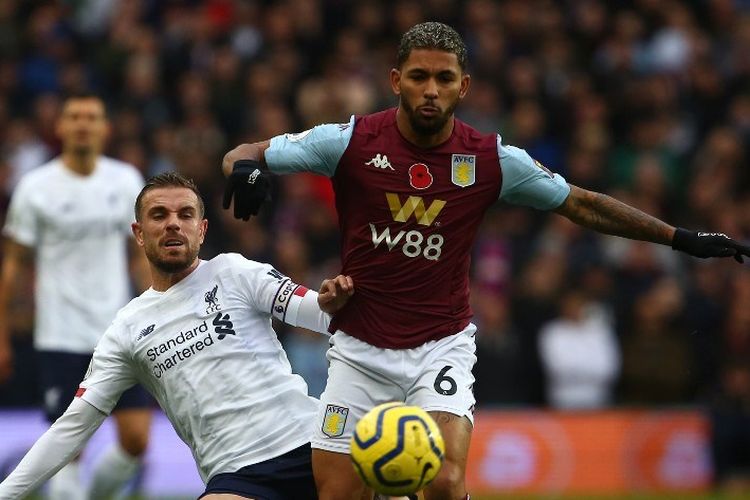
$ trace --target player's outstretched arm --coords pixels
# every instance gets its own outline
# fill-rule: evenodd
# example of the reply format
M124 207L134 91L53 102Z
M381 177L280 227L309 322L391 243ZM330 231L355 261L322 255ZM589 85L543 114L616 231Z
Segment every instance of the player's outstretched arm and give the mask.
M25 498L69 462L78 455L80 451L105 419L106 415L88 403L76 397L64 413L38 440L12 473L0 484L0 500Z
M12 315L11 306L11 299L24 268L33 265L33 250L10 239L6 239L4 247L2 266L0 273L0 385L9 379L13 372L13 354L11 344L11 332L10 319Z
M571 190L569 195L556 212L581 225L602 233L668 245L675 249L699 258L720 257L734 257L739 263L743 262L743 256L750 257L750 247L741 244L721 233L712 233L693 231L681 228L676 228L635 208L604 194L590 191L571 185Z
M329 314L333 314L344 306L354 292L354 286L352 278L349 276L339 275L332 279L325 279L322 283L318 295L318 303L321 310Z
M222 164L222 172L227 179L223 199L223 208L228 210L234 201L234 217L245 221L249 220L250 216L257 215L261 206L269 197L271 185L270 180L270 175L264 165L264 151L270 146L270 140L258 143L243 144L228 152L224 157Z

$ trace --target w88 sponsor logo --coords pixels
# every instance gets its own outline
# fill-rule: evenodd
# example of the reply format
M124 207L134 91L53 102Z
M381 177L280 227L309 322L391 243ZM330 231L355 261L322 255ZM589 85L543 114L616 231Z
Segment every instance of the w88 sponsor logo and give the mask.
M392 235L388 227L384 228L379 234L374 224L370 223L369 226L371 231L372 241L375 249L384 242L389 252L401 243L401 250L405 256L412 258L421 256L428 260L437 261L441 256L444 239L442 235L438 234L432 234L426 237L419 231L415 230L411 230L407 231L401 230Z
M443 236L439 234L432 234L426 237L418 230L400 231L392 235L388 226L379 233L374 224L369 223L374 249L384 242L389 252L401 242L401 249L405 256L412 258L422 256L428 260L437 261L440 257L444 240ZM398 194L393 193L385 193L388 206L394 221L399 222L407 222L413 215L418 225L431 226L446 204L446 201L435 199L428 206L420 196L408 196L403 204Z

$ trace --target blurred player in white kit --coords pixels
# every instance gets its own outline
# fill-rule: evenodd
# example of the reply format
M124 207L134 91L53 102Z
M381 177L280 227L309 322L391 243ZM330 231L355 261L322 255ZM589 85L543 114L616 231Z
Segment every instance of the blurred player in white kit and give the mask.
M13 192L7 220L3 231L5 239L0 286L0 384L11 374L10 320L13 316L12 298L26 266L33 266L36 275L34 344L46 417L51 424L64 412L90 362L96 343L117 312L131 297L131 276L140 292L149 286L146 260L131 235L132 205L144 181L136 167L102 155L110 129L103 100L92 94L79 94L66 98L55 128L62 145L62 155L24 175ZM114 413L119 440L97 461L88 497L96 499L109 498L137 473L147 447L152 402L142 387L135 387L122 396ZM79 476L77 457L50 481L49 496L52 500L77 500L86 498L87 491Z

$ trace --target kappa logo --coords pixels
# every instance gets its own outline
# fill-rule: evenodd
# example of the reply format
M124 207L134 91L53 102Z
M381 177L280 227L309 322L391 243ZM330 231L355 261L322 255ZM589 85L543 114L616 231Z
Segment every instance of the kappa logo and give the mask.
M337 437L343 435L345 426L349 411L347 407L342 407L329 404L327 405L322 427L322 432L329 437Z
M394 170L389 161L386 155L378 153L369 161L364 164L370 166L371 165L377 168L382 169L387 169Z
M206 310L206 314L211 314L217 311L221 310L217 297L218 285L215 285L212 289L204 294L204 299L208 306Z
M138 336L137 335L136 341L138 341L145 337L149 335L153 332L155 328L155 324L152 324L142 330L141 331Z

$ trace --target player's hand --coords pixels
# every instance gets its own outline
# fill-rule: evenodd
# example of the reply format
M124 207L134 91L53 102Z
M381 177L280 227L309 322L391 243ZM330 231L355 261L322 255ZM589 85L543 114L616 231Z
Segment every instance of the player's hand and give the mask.
M0 335L0 384L6 382L11 376L13 372L13 353L11 343L7 335Z
M319 290L318 303L321 310L329 314L333 314L344 306L350 297L354 292L354 285L351 277L340 275L332 279L324 279Z
M223 198L223 208L228 210L234 198L234 217L246 221L253 215L257 215L261 206L269 197L271 185L270 180L270 175L262 170L259 162L254 160L239 160L234 163L232 171L227 180Z
M672 248L700 258L721 257L732 257L740 263L743 263L743 257L750 257L750 247L739 243L722 233L711 233L695 231L691 231L683 228L677 228L672 241Z

